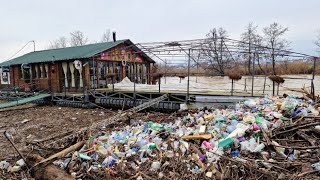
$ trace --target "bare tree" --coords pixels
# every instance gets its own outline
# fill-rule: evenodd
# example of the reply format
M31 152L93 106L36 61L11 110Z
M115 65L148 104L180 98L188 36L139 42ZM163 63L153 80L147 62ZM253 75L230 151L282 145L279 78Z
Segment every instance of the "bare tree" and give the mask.
M267 75L267 69L264 70L261 65L261 61L267 57L268 56L259 53L259 51L263 51L264 47L263 46L263 37L259 35L256 35L254 41L255 46L254 49L254 57L257 61L258 66L262 73L266 75Z
M87 44L88 40L87 36L86 38L84 34L84 33L78 30L75 31L70 33L71 36L70 43L71 46L81 46Z
M315 42L314 42L316 46L317 46L319 51L320 51L320 30L319 30L316 38Z
M225 75L226 69L230 68L232 59L230 57L223 39L228 37L227 32L225 29L221 28L218 29L214 28L206 35L207 37L207 42L204 43L201 47L203 59L205 59L207 65L206 69L210 70L213 74L217 73L222 76Z
M264 39L264 44L270 48L270 54L272 62L272 67L273 75L276 75L275 65L277 57L279 56L282 50L284 50L289 47L289 42L285 39L283 37L288 30L290 30L286 27L283 27L279 24L275 22L264 28L263 27ZM275 93L275 83L273 80L273 96Z
M266 46L270 48L270 54L272 62L272 67L273 75L276 75L275 64L277 57L278 55L279 57L279 52L282 50L284 50L289 47L289 43L286 39L282 38L289 29L287 27L283 27L279 24L275 22L264 28L263 27L264 38L264 42Z
M245 59L247 59L247 66L249 74L252 74L251 69L252 59L253 53L254 53L256 49L253 48L257 47L253 45L256 44L260 37L257 32L257 27L259 26L255 26L252 22L250 23L249 23L245 30L246 31L241 34L241 41L246 43L240 43L240 45L243 48L247 49L247 52L243 53L244 60ZM243 47L244 46L246 47Z
M62 36L62 37L59 38L53 41L51 41L48 49L52 49L63 48L67 47L67 40L66 38Z
M109 42L110 40L110 29L107 29L103 34L101 40L101 42Z

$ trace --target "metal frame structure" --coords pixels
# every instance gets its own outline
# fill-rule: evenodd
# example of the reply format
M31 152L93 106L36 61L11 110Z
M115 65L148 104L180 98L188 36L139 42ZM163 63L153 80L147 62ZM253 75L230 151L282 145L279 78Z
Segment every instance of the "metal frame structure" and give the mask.
M255 64L256 64L254 55L258 55L264 58L266 65L269 61L270 63L271 55L277 58L276 62L286 61L309 60L314 61L313 66L313 77L311 80L311 90L314 97L314 86L313 82L315 74L316 61L318 57L302 53L295 52L290 50L282 49L272 49L272 48L260 45L228 38L212 37L214 38L209 38L178 41L159 42L139 43L134 45L140 49L137 53L143 52L154 59L156 59L161 62L165 63L165 69L168 63L168 58L172 58L172 61L177 62L183 62L187 63L187 97L186 101L189 102L190 90L190 66L196 65L197 67L207 60L205 53L217 53L212 49L212 45L217 42L221 43L221 48L218 53L223 54L223 58L227 58L231 59L234 63L237 63L245 61L239 57L247 54L250 59L251 57L253 62L252 64L254 69ZM253 70L252 76L252 81L251 96L253 96L254 79L255 75ZM275 91L274 84L273 87L273 95ZM136 92L134 86L134 94ZM159 84L159 90L160 88L160 82ZM130 48L130 46L125 48ZM271 50L273 53L271 54Z

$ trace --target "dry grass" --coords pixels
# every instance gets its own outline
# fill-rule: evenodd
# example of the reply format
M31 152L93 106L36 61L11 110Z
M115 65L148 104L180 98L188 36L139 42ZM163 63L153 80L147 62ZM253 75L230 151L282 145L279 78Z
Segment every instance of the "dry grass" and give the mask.
M273 81L274 82L279 83L277 84L281 84L285 82L284 78L281 77L276 75L271 75L273 76L269 76L269 79Z
M243 77L239 74L241 73L235 72L230 72L232 73L228 73L228 77L233 80L237 81L241 79Z
M313 70L313 64L311 63L297 62L293 63L288 63L276 64L276 68L275 66L277 76L278 75L299 74L311 74ZM242 65L238 65L233 68L225 70L225 74L229 76L230 73L236 72L240 74L242 76L247 75L251 75L251 73L249 72L247 67L243 64ZM166 71L163 67L159 67L158 71L162 73L166 72L166 74L174 74L178 75L183 74L187 74L187 68L183 68L167 67ZM262 63L261 68L257 65L255 67L255 75L263 75L265 74L269 75L273 74L272 67L271 63L266 66L267 65L263 64ZM190 72L191 76L192 75L198 74L199 76L206 75L220 75L214 71L209 70L205 70L202 68L199 69L199 74L198 72L196 68L197 67L191 67ZM316 70L316 74L320 74L320 65L317 65Z

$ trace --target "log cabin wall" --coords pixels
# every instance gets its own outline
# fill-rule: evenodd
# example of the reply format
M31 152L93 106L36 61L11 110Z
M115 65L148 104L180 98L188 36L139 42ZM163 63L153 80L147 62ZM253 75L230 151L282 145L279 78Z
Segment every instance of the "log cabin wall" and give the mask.
M101 77L102 73L106 75L115 73L114 81L119 82L127 76L131 81L134 81L134 75L136 75L136 82L139 83L150 84L151 82L150 66L150 62L144 57L134 52L134 50L126 48L128 46L124 44L121 44L117 46L101 53L101 56L96 58L97 63L96 68L96 72L98 87L102 88L106 87L105 81L110 84L111 78L107 78ZM119 68L120 65L120 70Z
M0 88L11 88L18 87L22 90L43 90L45 89L50 90L51 87L53 92L59 92L59 87L60 85L58 71L58 64L43 63L39 64L31 64L31 69L30 74L29 72L30 77L26 78L22 76L21 66L17 65L10 67L10 84L8 85L0 84ZM42 71L40 71L40 66L42 66ZM47 70L48 72L45 71Z

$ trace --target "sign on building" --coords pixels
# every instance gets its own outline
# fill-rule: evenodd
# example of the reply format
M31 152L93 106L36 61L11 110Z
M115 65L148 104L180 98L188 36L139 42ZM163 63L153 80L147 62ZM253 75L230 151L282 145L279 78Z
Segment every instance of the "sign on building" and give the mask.
M9 67L7 66L2 66L0 69L0 74L1 72L0 77L1 75L0 81L1 79L1 84L10 84L10 76Z

